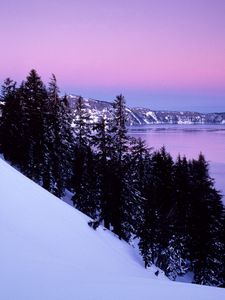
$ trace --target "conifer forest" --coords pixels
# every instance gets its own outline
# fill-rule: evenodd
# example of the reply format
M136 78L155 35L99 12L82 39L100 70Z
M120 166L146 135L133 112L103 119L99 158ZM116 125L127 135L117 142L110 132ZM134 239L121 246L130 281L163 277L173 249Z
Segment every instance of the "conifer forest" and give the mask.
M189 272L194 272L193 282L198 284L225 287L225 228L224 207L221 200L223 196L215 188L214 181L209 174L209 165L201 152L198 159L189 160L185 157L178 156L175 161L164 147L158 150L150 149L142 139L130 137L126 125L125 98L121 95L116 96L113 105L113 119L107 119L104 115L95 123L90 121L88 109L82 97L78 98L75 109L71 110L67 96L61 96L55 75L52 76L50 81L46 86L35 70L31 70L26 79L19 85L8 77L4 82L1 89L0 146L0 152L5 159L25 175L59 198L63 197L66 190L71 192L74 207L94 219L89 225L95 229L101 224L123 240L136 243L146 268L154 264L163 270L168 278L172 280Z

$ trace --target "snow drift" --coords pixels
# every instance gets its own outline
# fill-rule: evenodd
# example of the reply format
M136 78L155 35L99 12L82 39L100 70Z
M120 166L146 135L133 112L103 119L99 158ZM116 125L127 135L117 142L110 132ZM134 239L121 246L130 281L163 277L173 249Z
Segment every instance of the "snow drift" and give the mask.
M1 239L0 252L0 299L9 300L46 300L68 300L73 299L84 300L107 299L111 300L138 299L160 299L196 299L200 300L215 299L225 299L225 290L223 289L171 282L163 279L162 275L155 279L154 269L145 270L141 261L131 246L119 240L111 233L100 227L95 231L87 225L89 218L49 193L22 175L0 159L0 235Z

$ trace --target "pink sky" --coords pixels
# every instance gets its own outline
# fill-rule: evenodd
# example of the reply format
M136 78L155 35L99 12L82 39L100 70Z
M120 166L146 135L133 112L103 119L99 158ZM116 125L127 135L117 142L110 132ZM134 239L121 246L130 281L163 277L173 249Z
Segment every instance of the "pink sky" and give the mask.
M165 108L198 107L204 109L225 110L225 0L116 0L112 1L94 0L41 0L37 1L29 0L0 0L0 36L1 40L0 63L0 81L9 76L19 81L25 78L31 68L35 68L46 81L53 72L57 76L61 90L68 93L78 93L86 96L111 99L116 93L124 92L128 102L132 105L140 104L153 107L161 106Z

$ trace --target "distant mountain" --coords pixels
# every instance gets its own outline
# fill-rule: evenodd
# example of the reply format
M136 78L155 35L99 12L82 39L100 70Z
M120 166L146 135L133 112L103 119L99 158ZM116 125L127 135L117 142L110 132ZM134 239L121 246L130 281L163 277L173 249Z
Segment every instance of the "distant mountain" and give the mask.
M144 125L153 124L225 124L225 113L202 113L186 111L156 111L146 108L137 107L135 108L131 108L127 107L127 112L128 118L127 125L130 126ZM103 101L92 99L88 99L84 98L85 101L88 107L92 122L96 122L100 116L104 115L108 118L112 117L112 102ZM69 95L68 97L71 108L73 109L77 100L78 96L74 95Z

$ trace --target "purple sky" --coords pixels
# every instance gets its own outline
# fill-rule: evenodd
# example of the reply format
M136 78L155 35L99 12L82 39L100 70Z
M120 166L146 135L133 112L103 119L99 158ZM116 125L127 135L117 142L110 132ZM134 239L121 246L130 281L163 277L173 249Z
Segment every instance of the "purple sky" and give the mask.
M9 76L20 82L34 67L46 82L52 73L56 74L62 92L80 94L84 96L100 99L111 100L119 93L123 93L129 105L150 107L154 109L165 109L211 111L225 111L225 0L78 0L0 0L0 82Z

